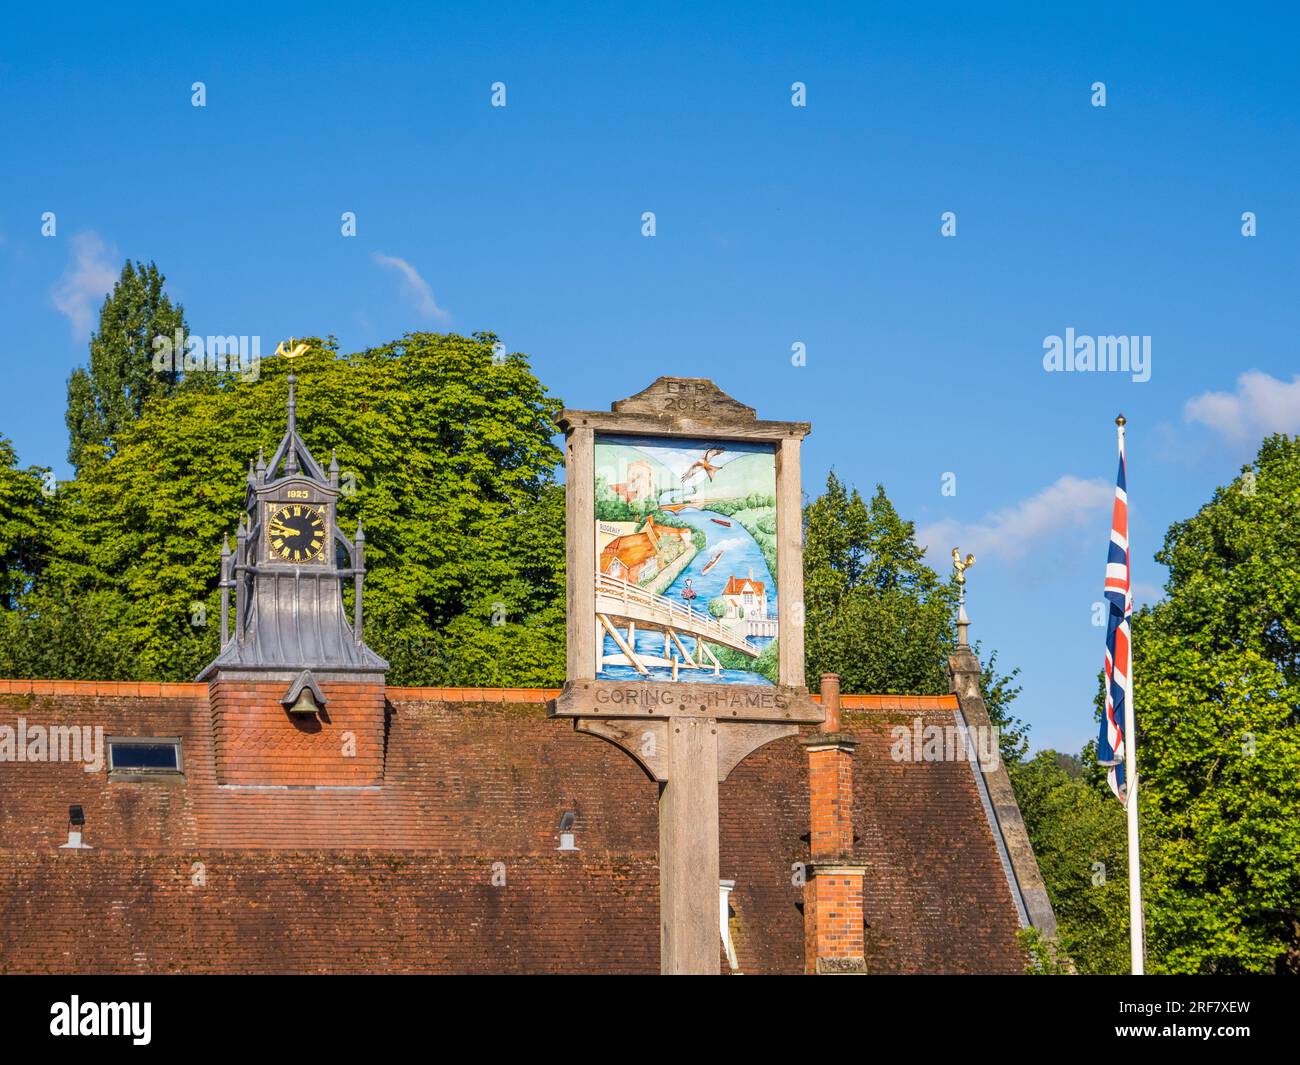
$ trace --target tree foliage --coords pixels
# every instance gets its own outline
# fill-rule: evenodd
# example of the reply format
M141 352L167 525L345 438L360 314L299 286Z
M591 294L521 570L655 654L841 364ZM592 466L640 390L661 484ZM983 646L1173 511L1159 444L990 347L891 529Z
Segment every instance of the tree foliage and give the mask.
M1015 666L1008 675L998 672L998 652L994 651L983 661L981 645L978 640L972 650L982 662L980 689L992 725L998 729L1000 753L1001 759L1008 764L1021 762L1027 755L1030 726L1011 712L1011 705L1023 689L1014 682L1022 670Z
M41 468L19 468L16 452L10 440L0 436L0 609L13 610L17 605L18 598L31 584L42 568L47 554L50 503L45 488L45 478L49 471Z
M1263 442L1253 468L1224 488L1192 518L1171 526L1157 559L1170 568L1165 600L1134 616L1134 675L1149 951L1158 970L1181 973L1300 971L1300 546L1300 440L1278 435Z
M804 509L805 637L807 675L813 679L825 672L838 672L844 692L884 692L906 694L946 693L945 658L954 641L955 590L924 563L924 551L914 542L914 524L900 518L880 485L869 505L855 489L850 490L831 472L824 493Z
M1058 923L1057 946L1081 974L1121 974L1129 971L1127 888L1127 858L1123 808L1113 799L1067 771L1056 752L1044 750L1026 762L1008 761L1008 768L1019 805Z
M1300 622L1300 441L1277 435L1263 442L1256 461L1190 519L1172 525L1156 558L1170 568L1163 601L1136 613L1133 620L1134 678L1147 971L1171 973L1300 973ZM1062 944L1083 972L1128 972L1127 851L1123 808L1110 794L1092 742L1083 750L1076 779L1053 751L1012 770L1013 783L1061 928ZM1106 882L1092 885L1086 871L1101 862ZM1099 679L1097 719L1103 697Z
M181 376L173 369L159 371L154 369L154 340L161 337L174 341L177 331L184 337L187 332L182 306L173 303L163 290L165 278L152 262L147 265L128 261L101 309L97 331L91 336L88 368L77 368L69 379L66 419L70 436L68 457L74 468L113 456L123 431L139 417L150 398L175 391Z
M340 503L340 522L349 533L360 517L367 535L366 640L391 661L393 684L555 685L563 673L563 497L552 476L561 455L553 442L558 402L548 397L521 354L493 361L493 337L418 334L344 358L331 342L311 341L312 351L292 364L298 376L298 422L301 433L323 464L336 448L346 493ZM63 489L50 560L31 602L40 608L5 672L40 663L44 675L144 679L191 678L218 650L218 561L222 535L232 533L241 510L248 461L261 449L270 454L284 431L288 364L276 358L265 363L257 382L229 376L205 390L182 389L144 404L139 418L123 426L107 461L87 464ZM98 657L79 659L75 648L51 661L30 644L70 611L78 615L93 605L112 632Z
M941 694L948 692L947 662L955 647L956 584L942 579L924 561L925 550L916 543L914 523L901 519L880 484L869 503L830 473L825 492L804 508L805 625L806 673L813 685L823 672L838 672L845 693ZM997 673L995 651L983 666L980 686L993 724L999 728L1001 756L1009 760L1024 756L1028 728L1009 709L1021 689L1013 683L1020 670L1004 675Z

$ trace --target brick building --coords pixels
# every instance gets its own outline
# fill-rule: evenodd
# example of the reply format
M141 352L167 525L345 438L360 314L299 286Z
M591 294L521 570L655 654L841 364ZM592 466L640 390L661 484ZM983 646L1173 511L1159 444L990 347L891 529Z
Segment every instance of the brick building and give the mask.
M394 688L363 638L364 535L348 539L336 530L337 467L322 471L297 435L291 397L288 431L273 461L250 469L246 521L222 565L222 652L194 684L0 680L0 972L276 972L655 973L659 968L657 784L623 751L546 714L547 691ZM1051 911L1003 768L968 761L899 758L898 729L987 727L974 656L963 645L950 663L952 696L844 696L827 681L828 724L762 747L721 784L721 871L729 891L719 923L719 971L751 974L821 972L1021 972L1025 962L1015 934L1030 923L1054 932ZM319 519L334 533L348 558L323 550L304 563ZM344 618L340 590L347 579L357 587L355 616Z

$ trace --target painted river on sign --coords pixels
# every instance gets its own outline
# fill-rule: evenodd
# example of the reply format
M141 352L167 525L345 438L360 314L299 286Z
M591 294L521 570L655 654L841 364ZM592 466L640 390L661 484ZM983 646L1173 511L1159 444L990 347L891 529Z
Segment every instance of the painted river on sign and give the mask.
M730 578L752 579L763 584L767 597L768 617L775 619L777 615L777 595L776 586L758 543L734 518L713 511L688 509L679 512L680 519L705 533L706 545L661 595L684 606L689 601L693 610L707 613L709 601L721 596ZM718 676L711 670L680 669L677 680L707 683L768 685L770 681L760 673L744 669L724 669ZM672 680L672 668L667 666L651 666L649 678L642 676L631 665L615 665L607 661L600 674L602 679L635 680ZM635 651L656 658L665 657L663 631L638 630L634 642ZM621 652L607 633L604 650L607 657L619 656ZM759 652L771 642L771 638L754 636L747 642ZM682 637L687 649L695 654L695 639ZM704 569L720 550L722 555L707 574ZM682 593L689 587L696 592L694 599L684 598Z

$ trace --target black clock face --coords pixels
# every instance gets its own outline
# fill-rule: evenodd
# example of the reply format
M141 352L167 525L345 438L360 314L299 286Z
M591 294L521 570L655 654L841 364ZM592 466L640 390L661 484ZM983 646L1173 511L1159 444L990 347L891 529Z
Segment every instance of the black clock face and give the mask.
M273 558L292 563L305 563L319 559L322 555L327 539L324 514L321 509L307 504L294 503L282 506L271 513L268 526L270 552Z

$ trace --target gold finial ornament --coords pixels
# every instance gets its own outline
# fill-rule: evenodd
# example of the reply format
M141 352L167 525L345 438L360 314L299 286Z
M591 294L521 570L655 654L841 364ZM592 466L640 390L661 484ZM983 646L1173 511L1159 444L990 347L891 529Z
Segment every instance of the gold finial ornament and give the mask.
M968 553L963 561L958 548L954 547L952 551L953 565L958 585L964 588L966 581L965 570L972 566L976 563L976 557L972 554Z
M301 356L309 350L309 345L306 343L296 343L296 339L291 337L287 344L282 340L276 348L276 355L289 359L293 359Z
M1120 413L1115 420L1116 425L1122 428L1126 425L1126 419L1124 415Z

